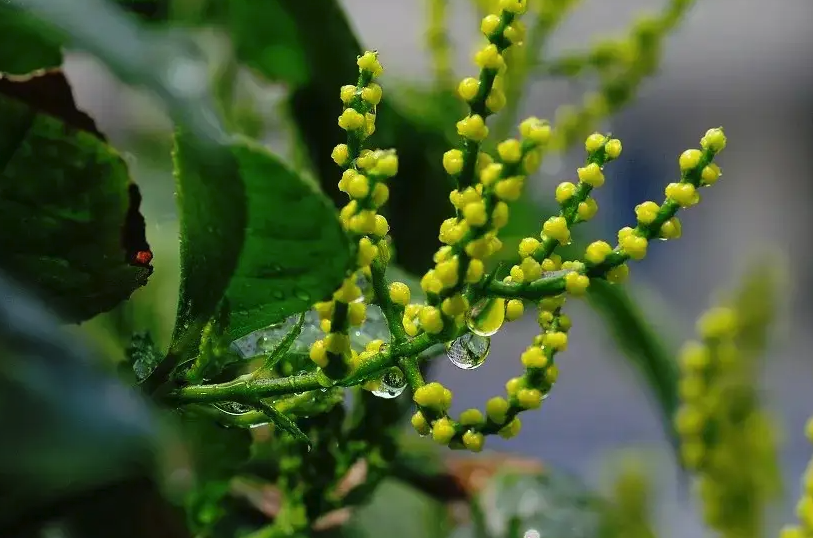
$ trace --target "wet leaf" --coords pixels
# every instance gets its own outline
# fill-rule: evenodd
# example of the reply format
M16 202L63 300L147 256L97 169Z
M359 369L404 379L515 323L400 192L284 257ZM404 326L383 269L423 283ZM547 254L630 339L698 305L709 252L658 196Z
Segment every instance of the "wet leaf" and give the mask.
M69 84L60 71L49 71L32 77L0 78L0 237L5 253L0 265L12 275L31 286L67 321L82 321L109 310L129 297L134 290L145 284L152 271L152 253L146 241L144 220L139 211L141 197L137 186L131 182L126 164L118 152L109 145L90 117L76 107Z

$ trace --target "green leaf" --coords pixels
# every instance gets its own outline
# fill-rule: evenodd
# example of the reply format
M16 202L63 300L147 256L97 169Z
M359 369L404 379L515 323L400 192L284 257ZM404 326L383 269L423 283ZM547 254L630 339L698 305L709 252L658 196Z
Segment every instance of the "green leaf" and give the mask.
M312 76L307 60L304 54L298 29L288 13L277 0L231 0L228 4L227 27L231 35L236 55L241 62L261 72L271 80L281 80L296 86L306 83Z
M0 7L0 73L22 75L41 69L59 67L62 63L61 39L42 23L30 14L25 12L19 8L3 3Z
M258 144L244 141L233 146L248 196L248 232L238 268L227 291L232 310L229 334L233 340L260 328L285 320L290 315L304 311L316 301L326 299L340 285L353 260L350 242L341 225L334 207L313 183L298 175Z
M677 438L672 426L672 418L678 406L678 371L672 350L658 333L625 288L597 279L592 279L588 294L589 304L599 313L619 348L629 359L643 377L661 412L664 426L673 443Z
M14 79L0 78L0 240L5 252L0 265L18 279L34 287L66 321L79 322L111 309L145 284L152 271L152 254L146 241L144 220L139 211L141 197L137 186L130 181L126 164L118 152L109 145L90 117L76 108L68 82L60 71L51 71L32 77Z
M158 429L147 403L97 366L101 361L81 344L61 332L60 323L47 312L46 308L0 272L0 409L0 429L3 439L0 443L0 527L19 519L43 517L38 508L119 480L143 476L142 471L149 468L160 440ZM0 535L9 536L1 527Z
M183 135L176 138L175 164L182 228L182 281L179 314L173 346L182 353L194 339L213 312L224 292L231 308L228 339L234 340L253 331L282 321L292 314L305 311L313 302L325 298L339 286L351 262L351 248L335 210L315 186L296 174L259 145L242 139L229 146L233 157L226 174L211 174L208 167L199 165L195 158L201 154L188 145Z
M275 426L291 435L294 439L310 447L310 442L307 436L297 425L294 420L280 411L272 404L267 402L260 401L260 408L271 420Z
M442 538L448 536L451 525L445 506L416 490L397 482L385 481L377 489L370 503L358 510L348 524L343 535L355 538L371 538L380 536L384 530L389 538Z
M193 418L185 415L181 424L183 439L191 460L191 464L198 487L204 487L209 483L229 479L236 474L244 463L249 460L251 449L251 436L248 430L240 428L226 428L218 425L206 418Z

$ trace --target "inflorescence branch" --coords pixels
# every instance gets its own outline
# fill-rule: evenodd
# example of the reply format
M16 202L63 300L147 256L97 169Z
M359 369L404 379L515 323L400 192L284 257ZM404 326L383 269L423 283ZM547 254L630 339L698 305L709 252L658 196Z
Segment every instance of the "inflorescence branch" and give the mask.
M375 131L376 108L382 97L382 88L374 81L383 70L374 51L358 57L359 77L356 84L341 87L340 96L345 108L338 120L348 139L334 148L332 158L343 170L338 187L351 198L340 212L342 224L357 246L356 262L331 300L315 304L325 336L309 348L317 371L279 378L248 374L225 383L181 387L167 396L179 405L197 405L226 401L242 402L256 409L251 416L262 421L272 399L275 412L284 410L285 397L328 387L361 385L374 392L393 379L411 390L418 409L411 420L415 430L444 445L480 451L486 435L497 434L510 438L520 430L519 412L540 407L559 376L554 356L567 348L570 319L562 312L567 295L582 296L595 278L617 283L628 278L627 262L645 257L650 240L680 238L681 228L676 212L700 202L699 188L715 184L721 171L711 160L727 145L723 129L710 129L701 140L701 149L689 149L679 157L680 180L666 186L664 203L645 202L635 207L637 225L619 230L616 247L600 240L588 245L581 261L563 261L555 250L570 243L572 226L590 220L599 209L591 192L605 183L604 166L621 155L621 141L596 132L585 141L586 163L577 170L578 181L560 183L554 193L561 210L542 224L540 236L523 238L518 250L521 260L502 281L485 271L486 260L503 247L497 233L509 222L509 203L520 198L526 177L537 169L550 141L557 135L548 122L532 117L520 122L520 137L499 142L495 157L481 151L481 143L489 134L484 119L506 105L499 81L505 67L504 50L522 40L524 29L517 19L526 11L526 0L499 0L499 13L487 15L480 26L488 42L474 57L481 70L479 79L465 78L457 91L470 107L469 114L456 124L462 147L449 150L443 156L443 168L458 182L449 196L456 215L441 223L435 264L419 281L427 303L413 303L411 290L404 282L388 282L385 276L390 257L388 220L377 212L390 197L386 181L397 174L398 160L394 150L366 149L363 144ZM525 373L506 382L506 396L490 398L482 411L470 408L454 420L448 413L453 393L437 382L426 382L419 369L420 355L433 346L462 347L496 332L505 320L512 321L523 315L525 303L537 304L540 332L520 357ZM365 322L367 303L359 285L367 278L372 283L372 301L383 310L391 341L373 340L360 352L352 349L347 329ZM491 327L480 327L476 312L487 312Z

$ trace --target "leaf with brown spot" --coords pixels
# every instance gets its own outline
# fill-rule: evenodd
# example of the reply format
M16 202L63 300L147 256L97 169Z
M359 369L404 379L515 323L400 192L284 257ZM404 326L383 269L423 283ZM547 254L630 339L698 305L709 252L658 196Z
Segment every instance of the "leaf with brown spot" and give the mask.
M152 271L152 254L146 240L144 220L139 211L141 196L137 186L131 182L126 164L119 153L109 145L91 117L77 108L68 81L60 70L49 70L26 76L0 76L0 243L3 252L0 267L36 290L47 303L67 321L80 322L111 309L129 297L135 289L145 284Z

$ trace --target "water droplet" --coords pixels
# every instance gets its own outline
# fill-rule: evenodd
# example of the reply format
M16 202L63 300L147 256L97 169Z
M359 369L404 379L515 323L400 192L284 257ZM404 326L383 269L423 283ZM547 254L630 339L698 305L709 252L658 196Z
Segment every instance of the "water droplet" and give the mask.
M407 386L407 381L402 371L398 367L393 367L386 371L378 383L377 387L371 391L373 395L385 399L392 399L402 394Z
M270 424L270 422L263 422L259 423L255 423L250 425L250 426L248 427L252 429L266 426Z
M248 406L235 402L224 401L214 404L217 408L226 413L230 415L238 415L246 413L251 410Z
M266 353L271 351L274 347L274 343L271 338L265 335L258 337L256 344L258 350L262 353Z
M303 301L310 302L311 298L310 294L304 290L300 289L295 289L294 292L295 297Z
M448 357L453 364L459 368L466 370L475 369L484 363L490 349L490 345L491 341L489 337L476 334L467 333L462 336L447 344L446 351Z
M466 323L469 329L475 334L483 337L487 337L496 333L501 327L505 320L505 299L501 298L487 298L478 302L467 312L466 319Z

